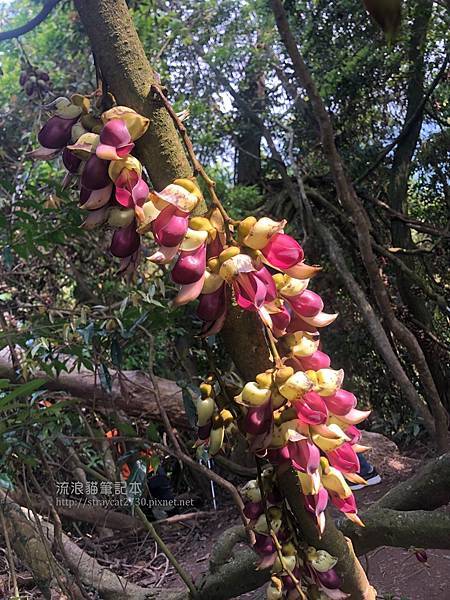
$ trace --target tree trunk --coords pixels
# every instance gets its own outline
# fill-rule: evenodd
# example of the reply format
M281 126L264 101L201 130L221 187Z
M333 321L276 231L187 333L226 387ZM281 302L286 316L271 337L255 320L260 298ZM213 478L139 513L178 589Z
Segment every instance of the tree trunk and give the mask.
M251 119L245 114L239 113L236 121L236 125L238 133L237 138L235 181L238 185L242 185L246 186L257 185L261 182L261 161L260 150L262 135L260 129L256 127ZM250 62L247 66L246 71L246 76L242 93L244 98L255 112L258 116L264 107L265 99L265 90L264 77L262 73L256 73Z
M192 171L171 118L159 101L150 96L150 85L158 83L158 78L148 61L138 36L125 1L121 0L75 0L75 4L90 40L102 77L119 104L131 107L151 120L149 130L137 143L138 156L145 166L156 189L161 189L178 177L186 177L192 175Z

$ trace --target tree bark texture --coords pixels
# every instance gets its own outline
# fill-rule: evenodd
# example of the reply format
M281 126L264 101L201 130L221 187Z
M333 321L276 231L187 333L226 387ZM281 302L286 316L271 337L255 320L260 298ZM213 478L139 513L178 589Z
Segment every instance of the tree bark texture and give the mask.
M158 77L150 65L133 23L125 0L75 0L75 5L88 35L99 67L105 83L119 104L127 106L150 118L150 126L147 132L137 143L138 156L145 166L156 189L160 190L178 177L188 177L192 175L192 170L172 121L164 107L150 95L150 85L159 83Z

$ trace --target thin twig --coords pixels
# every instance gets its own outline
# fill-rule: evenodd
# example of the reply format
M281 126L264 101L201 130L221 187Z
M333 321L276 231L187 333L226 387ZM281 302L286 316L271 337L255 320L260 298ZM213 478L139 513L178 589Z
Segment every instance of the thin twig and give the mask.
M14 598L16 599L20 598L15 568L13 555L9 537L3 512L4 511L0 510L0 518L5 540L6 545L7 557L8 562L12 581L14 594Z
M141 520L148 531L181 578L188 588L193 598L198 596L197 590L191 578L177 560L171 551L158 534L152 524L148 519L140 507L136 505L135 512Z
M261 500L266 520L268 531L273 541L281 564L284 570L291 578L295 585L295 587L302 600L307 600L306 596L301 588L300 582L293 572L285 565L282 552L282 546L275 532L272 527L269 515L265 490L262 478L261 460L256 456L257 475L258 483L261 494Z
M161 100L177 128L180 134L189 156L194 170L194 175L199 174L203 179L206 185L213 204L220 212L224 220L226 229L226 234L228 243L234 243L230 226L239 223L231 218L226 211L216 193L216 182L211 179L198 159L195 153L192 142L189 137L186 128L169 101L160 86L153 84L150 89L155 92Z

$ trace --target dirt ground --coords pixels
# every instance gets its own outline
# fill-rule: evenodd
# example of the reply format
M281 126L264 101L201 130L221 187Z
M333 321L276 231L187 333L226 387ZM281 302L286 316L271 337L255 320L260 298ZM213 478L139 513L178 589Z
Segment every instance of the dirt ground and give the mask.
M362 563L378 593L377 598L387 600L450 600L450 551L427 549L428 564L424 565L417 561L413 552L409 549L382 547L363 557ZM161 588L161 600L165 598L164 590L181 588L178 577L169 566L166 558L157 551L155 544L148 536L142 535L134 537L115 535L100 541L94 538L84 538L85 550L95 556L100 563L139 585ZM209 551L223 530L239 522L234 508L219 490L218 497L219 509L193 521L162 526L159 531L182 565L197 579L208 567ZM399 455L395 445L385 439L372 438L370 433L365 442L375 448L369 457L382 476L382 484L356 492L358 504L362 509L376 500L395 484L409 476L421 464L418 460ZM33 587L31 579L25 568L18 565L19 587L24 593L23 598L41 599L40 594ZM9 598L6 593L2 596L1 589L8 590L8 572L4 550L0 549L0 598ZM239 597L246 600L265 600L265 590L262 588Z

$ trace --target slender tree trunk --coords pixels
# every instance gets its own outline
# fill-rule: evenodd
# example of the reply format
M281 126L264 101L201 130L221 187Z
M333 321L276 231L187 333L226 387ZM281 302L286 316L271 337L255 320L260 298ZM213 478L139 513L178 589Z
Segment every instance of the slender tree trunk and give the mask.
M236 121L236 126L238 131L237 142L235 176L235 180L237 184L246 186L257 185L261 182L261 161L260 150L262 134L259 128L255 127L254 123L247 115L240 113ZM264 77L262 73L256 73L250 62L247 66L246 71L246 77L242 94L244 98L252 108L256 114L260 114L263 108L265 100L265 90Z
M394 210L403 214L408 214L408 187L410 178L412 161L419 141L425 107L421 111L417 112L425 96L425 77L426 69L425 56L427 31L430 23L433 8L433 4L417 0L412 3L413 19L409 44L409 69L406 96L407 106L401 138L394 152L388 191L389 204ZM426 329L436 332L433 311L429 305L429 301L406 273L399 271L397 275L397 283L401 298L416 321ZM450 370L441 357L439 346L427 344L428 340L419 332L417 338L423 349L431 372L444 404L448 410L450 398L448 382ZM410 248L414 246L410 227L403 221L394 217L391 222L392 243L394 247ZM427 275L420 256L404 256L403 260L410 269L426 280Z
M352 218L356 230L361 258L369 278L373 293L386 325L398 341L405 347L418 372L428 402L432 411L435 423L434 431L430 431L431 436L435 434L436 444L440 450L445 450L449 445L448 430L448 415L442 403L433 378L422 350L414 334L396 317L372 247L371 232L371 224L363 205L347 175L343 161L336 147L334 131L330 117L309 70L300 52L289 25L286 13L281 0L270 0L280 36L292 61L294 69L299 85L307 91L316 117L319 124L322 148L329 165L339 200ZM417 398L416 406L420 404L421 399Z

